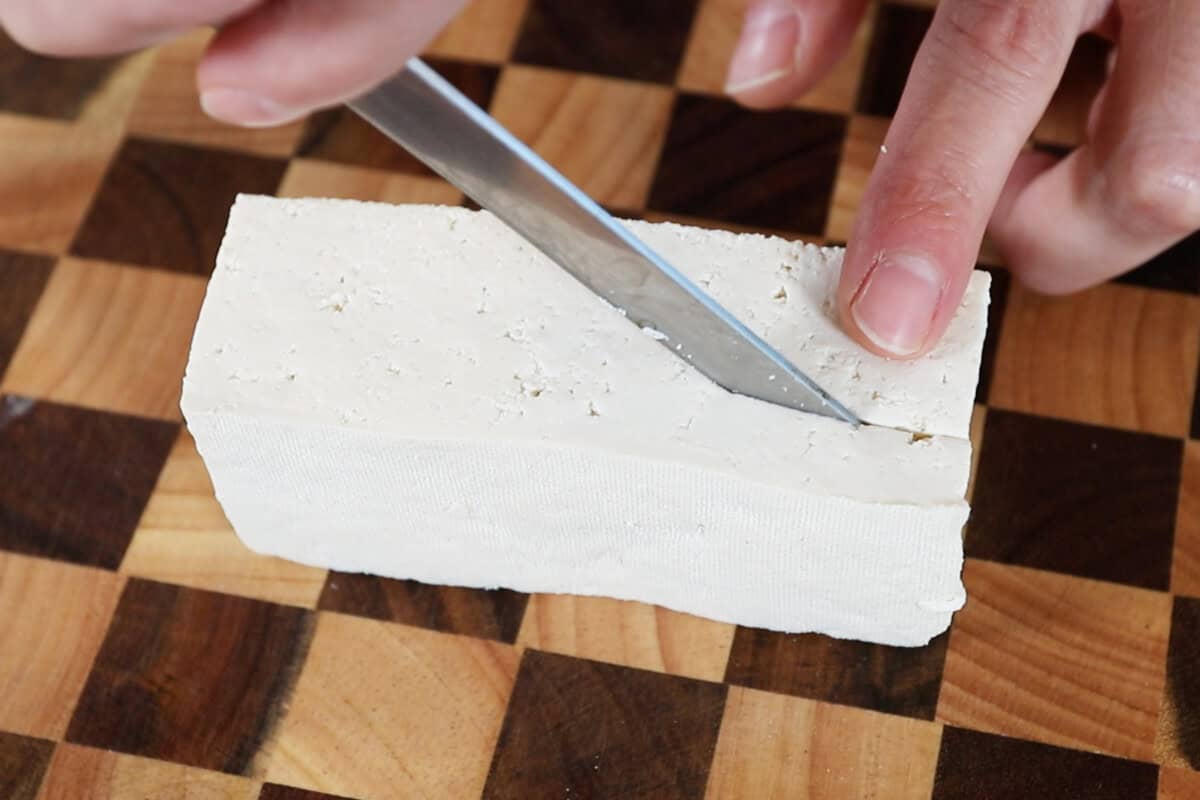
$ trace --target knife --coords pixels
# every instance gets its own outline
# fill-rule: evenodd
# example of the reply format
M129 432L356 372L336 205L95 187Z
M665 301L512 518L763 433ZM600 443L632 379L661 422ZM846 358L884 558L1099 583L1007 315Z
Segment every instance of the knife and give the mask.
M820 414L859 425L859 418L609 215L603 209L421 60L412 58L403 71L347 105L507 225L668 348L726 390L797 410Z

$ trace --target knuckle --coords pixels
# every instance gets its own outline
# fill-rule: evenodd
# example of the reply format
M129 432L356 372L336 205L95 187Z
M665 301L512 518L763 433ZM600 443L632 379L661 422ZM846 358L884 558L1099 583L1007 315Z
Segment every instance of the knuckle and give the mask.
M1126 149L1126 155L1117 159L1108 178L1109 208L1113 209L1117 222L1135 235L1170 236L1186 235L1200 227L1200 141L1162 143L1149 146L1131 142Z
M927 167L906 170L892 177L882 195L887 198L888 223L894 225L907 225L916 223L923 227L953 232L959 231L974 218L978 205L978 195L972 175L971 160L963 155L948 152Z
M957 56L980 62L982 67L1008 81L1019 81L1022 85L1051 71L1065 55L1076 34L1065 11L1072 3L1044 2L1040 0L962 0L947 5L944 26L939 27L942 44L952 49Z

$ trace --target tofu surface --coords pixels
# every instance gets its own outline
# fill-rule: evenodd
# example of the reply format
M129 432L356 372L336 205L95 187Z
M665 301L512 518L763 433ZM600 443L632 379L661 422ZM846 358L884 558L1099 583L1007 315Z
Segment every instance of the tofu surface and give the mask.
M860 428L731 394L698 373L488 214L455 208L242 196L236 202L195 335L184 387L183 410L230 521L250 548L306 563L438 583L611 596L648 602L739 624L910 645L922 644L945 629L964 600L960 574L970 452L967 436L986 320L988 275L977 272L949 333L932 354L910 363L870 356L840 332L831 305L842 252L773 238L634 221L629 228L871 424Z

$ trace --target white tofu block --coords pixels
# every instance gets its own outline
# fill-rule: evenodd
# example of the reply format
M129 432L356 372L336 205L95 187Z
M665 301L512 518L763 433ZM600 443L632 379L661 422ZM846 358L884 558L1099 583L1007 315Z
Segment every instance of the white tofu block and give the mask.
M916 646L945 630L965 597L960 577L970 446L967 435L986 321L988 275L977 273L946 338L930 355L913 362L888 361L863 352L840 331L831 308L842 251L762 237L664 224L628 223L631 229L870 423L861 428L733 395L702 376L486 213L453 208L243 196L237 200L197 327L184 385L183 410L229 519L247 545L258 551L320 566L437 583L631 598L738 624Z

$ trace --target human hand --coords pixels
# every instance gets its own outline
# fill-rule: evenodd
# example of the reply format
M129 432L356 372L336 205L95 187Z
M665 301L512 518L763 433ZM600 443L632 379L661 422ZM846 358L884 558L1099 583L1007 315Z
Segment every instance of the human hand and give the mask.
M251 126L275 125L302 117L312 110L352 98L399 70L408 59L417 54L466 3L462 0L207 0L0 0L0 24L18 43L34 51L59 56L103 55L130 51L165 41L199 26L210 25L219 28L197 72L202 105L209 114L224 121Z
M1096 284L1136 266L1200 228L1200 3L1188 0L941 0L866 189L850 240L838 294L839 310L847 330L873 352L906 359L928 350L944 332L960 303L986 227L990 230L1012 273L1035 290L1064 294ZM782 105L809 89L846 49L862 16L866 0L752 0L741 40L730 67L729 92L751 108ZM1063 160L1022 150L1062 77L1075 39L1091 29L1117 42L1108 80L1091 109L1085 143Z

